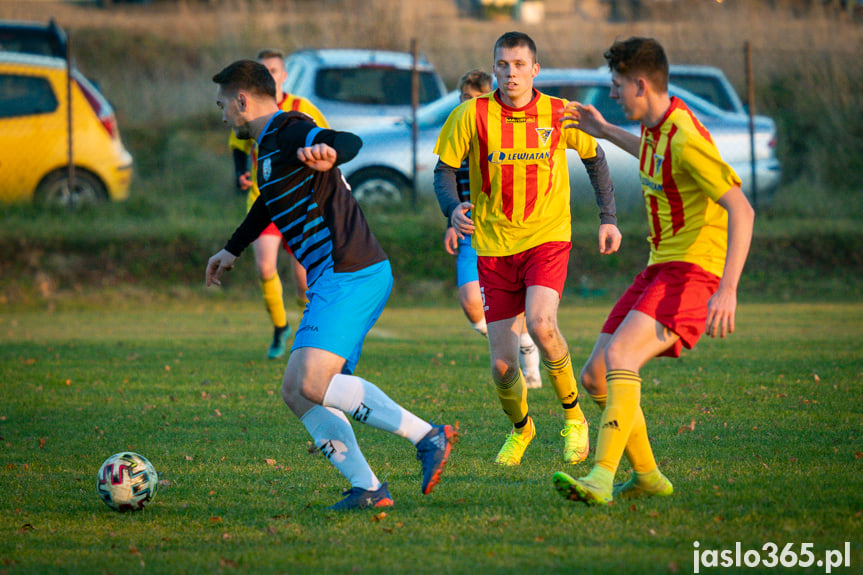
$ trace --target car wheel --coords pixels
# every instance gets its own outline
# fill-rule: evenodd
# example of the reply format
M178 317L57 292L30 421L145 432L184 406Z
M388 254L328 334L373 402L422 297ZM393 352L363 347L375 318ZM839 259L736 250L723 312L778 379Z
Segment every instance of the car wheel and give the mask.
M358 201L368 204L401 203L409 196L410 184L403 176L391 170L378 168L370 168L353 175L349 181L354 196Z
M88 172L76 170L74 190L70 186L68 171L64 169L52 173L44 178L37 188L35 195L36 201L41 204L69 208L75 208L98 203L107 199L107 191L100 180Z

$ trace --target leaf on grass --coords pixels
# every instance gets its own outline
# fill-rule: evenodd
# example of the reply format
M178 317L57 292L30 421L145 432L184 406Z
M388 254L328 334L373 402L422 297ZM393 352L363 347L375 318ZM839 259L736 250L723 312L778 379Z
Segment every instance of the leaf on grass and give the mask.
M30 523L25 523L18 529L18 533L24 533L29 532L34 530L36 528Z
M855 451L855 459L860 459L862 456L863 458L863 453L862 453L859 451Z
M219 409L215 409L214 412L217 417L221 417L222 415L222 414Z
M814 373L813 376L814 380L816 383L820 382L820 378L818 374L816 373Z
M637 508L635 504L631 504L629 510L633 512L636 512L637 510Z
M39 438L38 442L39 444L39 448L44 448L47 440L44 438Z
M135 555L141 555L141 554L137 549L135 546L129 548L129 553Z
M377 514L373 516L372 515L371 521L373 522L377 522L381 521L387 517L387 513L385 512L381 512Z
M673 561L668 564L668 569L670 573L674 574L679 573L680 569L678 563L674 561Z
M222 518L219 516L213 516L215 517L210 517L209 520L212 523L218 523L222 521Z
M277 463L275 459L267 458L264 459L264 460L266 464L267 464L271 466L275 466Z
M158 483L159 487L159 489L165 489L170 488L172 484L169 480L164 479L160 479Z
M223 532L222 535L222 539L225 540L230 540L232 539L232 535L231 534L227 532Z
M694 431L695 427L695 420L696 419L692 418L689 424L681 426L678 431L678 435L683 433L685 431Z
M187 454L185 454L184 457L186 461L193 461L193 457Z
M219 563L221 567L230 567L234 568L238 567L238 565L235 561L228 559L224 558L220 558Z

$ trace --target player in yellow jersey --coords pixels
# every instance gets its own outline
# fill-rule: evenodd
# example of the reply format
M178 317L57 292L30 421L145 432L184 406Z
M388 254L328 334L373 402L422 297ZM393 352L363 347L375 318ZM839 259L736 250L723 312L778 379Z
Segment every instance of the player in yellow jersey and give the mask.
M577 480L560 471L553 476L554 486L563 497L591 504L609 504L614 498L672 495L673 484L659 471L648 439L645 420L640 404L641 389L640 368L655 356L679 357L683 346L691 348L705 331L711 336L723 338L734 331L738 284L751 243L755 213L741 190L738 175L722 160L710 135L683 102L667 93L669 64L662 46L653 39L635 37L614 43L605 53L612 75L611 97L621 106L627 118L641 123L641 137L608 123L594 107L573 103L566 121L584 131L610 141L638 158L649 227L650 256L648 265L613 307L581 375L583 385L603 410L593 467L588 475ZM625 454L634 471L626 483L612 483L621 458Z
M522 320L538 348L550 380L564 411L564 460L569 463L582 462L588 455L588 426L578 402L578 393L567 344L558 327L557 312L565 281L571 242L570 197L566 149L575 149L588 169L600 208L599 249L604 255L617 251L622 237L616 225L613 189L603 151L592 136L578 130L564 130L560 121L565 114L566 101L539 93L532 86L539 69L534 41L524 33L508 32L495 43L493 71L499 87L493 92L465 102L453 111L441 131L435 150L440 159L435 169L435 190L442 209L461 238L469 233L478 255L478 269L490 344L492 376L501 405L513 426L494 462L503 465L518 465L537 431L528 410L526 387L518 362ZM460 202L456 190L456 173L465 158L470 162L470 202Z
M286 344L290 331L284 304L282 285L277 269L277 259L280 245L284 245L290 256L292 272L297 293L297 302L304 306L306 301L306 272L284 243L281 234L275 226L271 224L252 245L257 269L259 274L265 304L274 326L273 340L268 349L268 357L275 360L286 353ZM283 111L298 111L309 115L319 127L328 128L328 124L320 111L306 99L283 92L282 86L287 77L284 60L284 55L281 51L268 49L260 52L257 57L257 61L267 67L276 82L277 102ZM233 150L238 190L247 193L247 212L259 195L254 172L257 161L254 140L237 138L232 130L228 145Z
M444 245L447 252L456 256L456 274L459 297L463 312L474 329L487 338L487 327L477 271L477 254L471 244L471 238L469 234L460 239L452 226L448 226L444 238ZM524 324L520 337L519 360L527 388L538 388L542 386L539 352ZM492 91L493 87L492 77L484 71L475 68L463 75L459 82L458 88L461 93L461 103ZM457 188L460 201L470 201L469 170L468 162L464 161L457 173Z

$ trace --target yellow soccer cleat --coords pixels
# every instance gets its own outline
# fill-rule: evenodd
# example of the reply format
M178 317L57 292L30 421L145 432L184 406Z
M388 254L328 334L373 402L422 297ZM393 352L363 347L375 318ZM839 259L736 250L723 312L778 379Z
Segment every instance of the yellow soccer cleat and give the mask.
M495 458L495 463L500 465L511 466L519 465L526 449L536 435L535 427L532 418L528 418L525 431L520 433L514 430L509 433L504 444Z
M589 431L588 424L584 418L580 421L574 420L567 420L564 428L560 433L564 440L564 452L563 457L565 463L574 464L581 463L587 459L589 452Z
M667 497L673 494L673 485L661 472L655 470L657 477L653 478L653 481L644 477L639 477L634 471L630 479L625 482L614 485L613 494L614 498L635 498L649 496Z
M592 481L587 477L579 479L575 479L563 472L555 472L552 478L555 489L562 496L568 500L573 501L580 501L590 505L610 505L613 501L611 490L606 490Z

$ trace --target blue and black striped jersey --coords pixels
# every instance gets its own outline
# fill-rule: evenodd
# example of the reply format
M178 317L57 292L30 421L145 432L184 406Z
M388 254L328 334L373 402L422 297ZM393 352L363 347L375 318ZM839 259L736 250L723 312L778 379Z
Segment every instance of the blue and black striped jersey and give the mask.
M338 165L352 159L363 144L355 134L319 128L303 114L280 112L273 116L258 140L257 182L260 194L241 225L237 229L224 249L238 256L271 221L275 223L295 255L306 270L308 285L312 286L325 270L332 268L336 273L358 271L388 258L369 228L364 216L338 168L323 172L312 170L298 159L296 150L319 143L326 143L338 152Z

